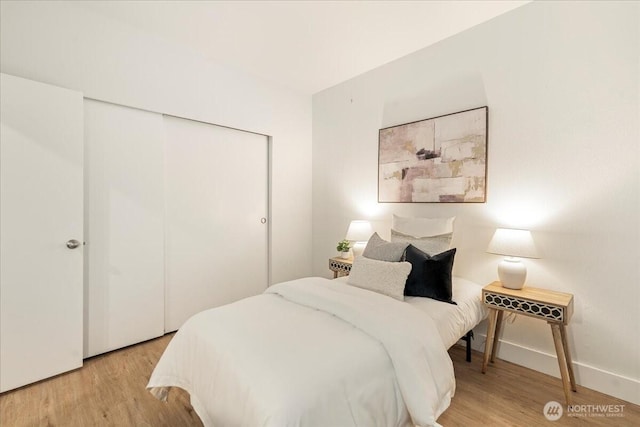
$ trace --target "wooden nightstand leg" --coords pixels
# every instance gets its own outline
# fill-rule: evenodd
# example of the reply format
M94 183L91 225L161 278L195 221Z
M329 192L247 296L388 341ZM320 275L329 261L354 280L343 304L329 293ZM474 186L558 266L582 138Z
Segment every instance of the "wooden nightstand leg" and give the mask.
M502 323L503 319L504 311L500 310L497 314L497 318L496 322L492 348L490 361L494 364L497 351L497 347L502 327Z
M485 374L489 360L491 356L491 352L493 348L493 344L498 311L497 309L489 308L489 313L488 318L489 322L487 330L487 334L486 338L484 355L482 369L482 373Z
M549 323L552 331L556 352L562 380L564 393L565 395L567 405L572 405L572 399L567 361L565 356L565 352L563 344L561 329L560 325L556 323Z
M560 329L562 341L569 377L572 391L576 392L577 390L572 364L572 360L568 343L567 338L566 327L564 324L560 324Z
M338 272L336 271L334 271L334 279L338 277Z

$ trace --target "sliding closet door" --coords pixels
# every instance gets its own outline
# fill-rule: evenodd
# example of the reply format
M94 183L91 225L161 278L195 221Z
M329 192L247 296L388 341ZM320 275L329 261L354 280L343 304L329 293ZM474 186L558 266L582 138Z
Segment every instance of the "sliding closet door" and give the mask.
M162 115L97 101L85 100L85 233L87 242L85 268L85 329L84 356L88 357L162 335L164 331L164 200L163 196L164 130Z
M82 366L83 194L83 111L81 93L20 78L2 74L0 84L0 185L0 393Z
M232 302L264 291L268 284L268 226L266 222L268 207L268 138L264 136L172 117L165 116L165 127L167 136L165 153L166 217L166 302L165 331L177 330L190 316L200 311Z

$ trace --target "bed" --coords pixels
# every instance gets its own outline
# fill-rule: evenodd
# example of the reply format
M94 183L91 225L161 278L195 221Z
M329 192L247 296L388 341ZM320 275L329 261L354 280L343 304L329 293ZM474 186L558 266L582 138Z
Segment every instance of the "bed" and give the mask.
M440 235L427 243L436 255L431 256L413 246L422 242L411 237L411 243L386 242L374 233L361 257L355 259L349 276L333 280L317 277L304 278L272 285L262 294L197 314L187 321L174 336L155 368L147 386L155 397L166 401L170 387L180 387L189 393L193 408L206 426L385 426L435 426L439 416L447 409L455 392L453 366L447 350L487 316L481 300L481 285L451 275L455 249L437 253L450 243ZM425 277L446 278L448 293L413 292L410 284L418 278L422 287Z
M458 305L417 297L408 297L404 303L370 291L347 285L344 279L305 278L272 286L264 294L200 313L189 320L173 338L151 376L148 387L157 398L167 399L168 387L179 387L189 392L192 404L205 426L286 426L290 425L329 426L365 425L382 426L437 425L436 419L448 407L455 390L452 362L445 351L487 315L480 301L480 286L460 278L454 278L454 296Z

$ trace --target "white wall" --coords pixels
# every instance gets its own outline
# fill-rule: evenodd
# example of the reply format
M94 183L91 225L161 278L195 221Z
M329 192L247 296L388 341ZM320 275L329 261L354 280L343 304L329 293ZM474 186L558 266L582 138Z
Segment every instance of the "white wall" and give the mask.
M270 135L272 139L272 259L271 270L272 282L308 275L311 268L311 190L311 101L309 96L298 94L212 62L183 46L176 45L127 25L85 9L80 2L3 2L1 6L0 64L2 72L80 91L88 97ZM251 242L232 242L236 251L250 249Z
M495 280L499 257L484 252L495 226L530 227L544 258L527 261L530 285L575 293L575 314L568 328L578 383L640 404L640 247L639 38L639 3L534 2L420 51L317 94L313 98L313 273L329 277L327 258L335 255L335 243L343 238L350 219L372 219L375 229L388 238L391 213L430 217L457 216L454 245L458 247L455 274L485 284ZM486 204L377 204L377 167L378 129L485 105L489 105L488 192ZM559 376L550 329L544 322L519 316L514 324L506 325L498 357ZM551 398L564 399L560 385ZM482 349L482 336L475 344Z

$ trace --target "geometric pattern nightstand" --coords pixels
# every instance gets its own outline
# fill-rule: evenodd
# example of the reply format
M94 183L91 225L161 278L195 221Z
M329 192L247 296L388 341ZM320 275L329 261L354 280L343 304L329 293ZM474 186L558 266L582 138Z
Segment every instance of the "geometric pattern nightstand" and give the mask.
M489 309L489 322L482 369L482 373L486 372L489 361L494 362L497 344L502 324L503 312L510 312L544 320L549 324L551 328L563 384L563 388L567 405L571 405L572 395L570 390L577 391L567 339L566 327L573 313L573 295L571 294L530 287L525 287L519 290L502 287L501 282L493 282L483 288L482 295L483 302Z
M349 275L353 262L353 258L346 259L338 257L334 257L329 259L329 269L334 272L334 278Z

